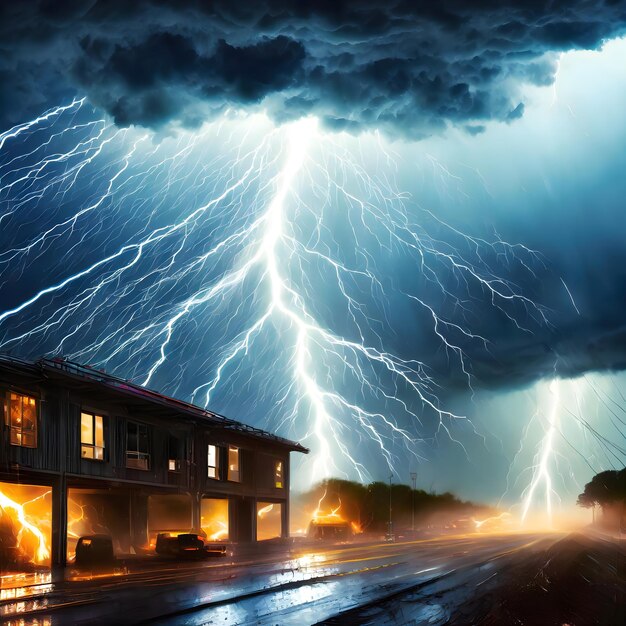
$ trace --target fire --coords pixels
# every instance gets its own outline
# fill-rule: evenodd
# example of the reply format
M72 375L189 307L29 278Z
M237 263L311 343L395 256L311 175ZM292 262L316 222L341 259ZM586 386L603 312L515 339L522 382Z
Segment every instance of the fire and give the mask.
M36 564L43 564L48 562L50 558L50 539L42 530L50 525L49 516L50 506L45 504L45 498L52 493L49 489L35 497L21 503L16 499L11 498L7 493L9 485L2 485L4 491L0 489L0 510L3 518L6 514L10 527L17 525L16 546L22 555ZM13 488L17 491L31 490L40 490L41 488L20 485ZM32 511L33 505L38 510Z

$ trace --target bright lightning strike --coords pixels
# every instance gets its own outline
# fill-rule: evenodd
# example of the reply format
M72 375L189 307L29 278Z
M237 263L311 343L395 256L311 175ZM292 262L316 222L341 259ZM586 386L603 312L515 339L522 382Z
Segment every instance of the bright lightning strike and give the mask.
M81 99L1 135L14 150L0 159L0 223L4 220L0 250L0 288L8 295L0 313L0 350L65 355L134 379L305 441L313 450L309 479L316 481L337 473L370 479L368 458L375 452L391 468L400 462L399 449L417 455L420 439L444 433L454 439L451 425L461 417L442 408L436 369L450 369L472 386L467 348L474 343L488 351L489 339L484 323L478 331L471 326L488 308L522 334L547 321L544 309L524 294L521 285L495 272L497 264L533 280L540 261L534 251L499 240L490 242L462 233L395 190L394 160L377 135L357 140L322 134L313 118L272 129L267 120L227 117L198 131L156 141L132 129L120 130L92 113ZM424 339L411 346L412 331L401 332L408 318ZM43 278L34 268L46 264ZM21 151L10 143L22 139Z
M521 519L522 525L526 521L536 490L543 484L546 512L549 525L552 525L553 513L553 504L552 500L555 494L550 468L550 464L554 454L554 440L558 425L560 402L560 384L558 379L553 379L549 387L551 395L551 403L547 415L545 434L543 438L541 448L537 456L535 465L533 469L533 477L530 484L523 497L523 505Z

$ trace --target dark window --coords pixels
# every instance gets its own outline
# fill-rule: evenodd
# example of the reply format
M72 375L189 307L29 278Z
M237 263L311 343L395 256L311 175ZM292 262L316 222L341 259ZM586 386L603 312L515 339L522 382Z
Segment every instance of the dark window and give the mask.
M126 467L131 468L145 470L150 469L150 459L149 430L147 425L128 421L127 426Z
M171 434L168 439L168 470L172 472L179 472L181 468L182 451L181 440Z
M103 416L83 411L81 414L81 457L94 460L104 461L104 420Z
M32 397L12 392L9 392L8 409L5 413L5 422L10 429L10 441L11 445L34 448L37 448L37 400Z

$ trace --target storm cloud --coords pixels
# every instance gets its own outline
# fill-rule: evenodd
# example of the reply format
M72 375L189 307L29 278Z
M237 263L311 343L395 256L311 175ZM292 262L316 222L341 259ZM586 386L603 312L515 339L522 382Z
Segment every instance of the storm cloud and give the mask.
M168 126L192 127L232 109L264 110L279 122L315 114L327 128L356 132L374 127L395 136L422 138L454 125L474 134L482 132L487 121L512 122L524 114L523 85L549 85L555 78L557 52L580 48L597 48L606 39L625 32L626 6L616 1L483 0L478 2L415 0L337 0L233 2L229 0L202 1L38 1L1 4L0 121L3 129L76 95L86 95L91 103L109 113L119 125L139 125L156 129Z

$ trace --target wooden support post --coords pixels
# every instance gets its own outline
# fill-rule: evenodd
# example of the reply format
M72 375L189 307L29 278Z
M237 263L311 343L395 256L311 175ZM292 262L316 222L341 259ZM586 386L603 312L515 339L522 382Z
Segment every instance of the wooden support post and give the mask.
M51 548L51 561L52 567L65 567L67 560L67 482L63 474L55 480L52 489L52 525Z

